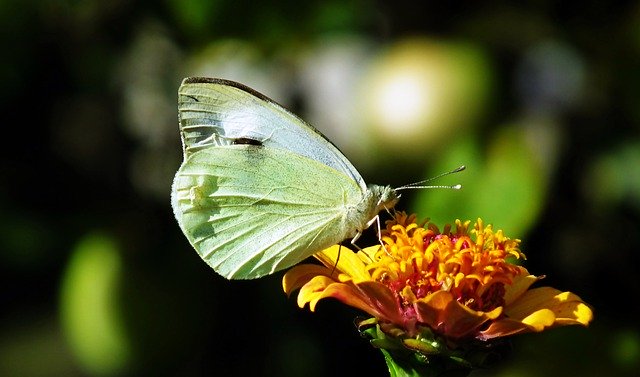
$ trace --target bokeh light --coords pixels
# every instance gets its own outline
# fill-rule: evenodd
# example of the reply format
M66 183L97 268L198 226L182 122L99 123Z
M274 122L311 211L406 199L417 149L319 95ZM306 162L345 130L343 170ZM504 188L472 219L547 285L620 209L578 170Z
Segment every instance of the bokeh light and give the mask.
M361 110L363 121L377 137L383 139L378 143L405 158L408 150L412 150L441 151L438 147L454 134L461 132L469 132L480 123L487 104L492 82L492 72L487 58L481 49L468 43L439 41L415 37L400 40L381 50L378 56L374 57L360 85Z

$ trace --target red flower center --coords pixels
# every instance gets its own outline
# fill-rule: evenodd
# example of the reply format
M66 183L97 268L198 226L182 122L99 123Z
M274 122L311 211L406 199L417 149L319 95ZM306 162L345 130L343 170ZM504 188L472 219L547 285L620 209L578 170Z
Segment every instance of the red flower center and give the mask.
M379 251L371 268L374 272L371 276L378 276L377 280L388 286L394 294L401 308L409 315L414 302L424 298L437 291L447 291L460 303L476 311L489 311L504 305L505 284L510 284L514 276L519 273L518 267L505 261L507 256L523 257L518 248L519 240L511 240L503 236L501 232L494 233L490 226L485 228L480 220L472 231L468 229L469 222L463 223L457 221L455 232L447 227L442 233L434 226L420 227L415 224L406 227L401 224L389 224L384 238L386 250ZM475 234L475 240L471 238L471 234Z

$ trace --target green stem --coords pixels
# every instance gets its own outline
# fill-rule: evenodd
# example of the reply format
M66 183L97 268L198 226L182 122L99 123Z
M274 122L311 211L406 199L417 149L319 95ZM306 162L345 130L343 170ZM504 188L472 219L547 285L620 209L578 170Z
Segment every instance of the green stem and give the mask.
M410 355L404 353L391 352L384 349L380 349L383 354L389 370L390 377L463 377L468 376L472 369L463 367L451 369L442 363L436 361L430 362L419 361Z

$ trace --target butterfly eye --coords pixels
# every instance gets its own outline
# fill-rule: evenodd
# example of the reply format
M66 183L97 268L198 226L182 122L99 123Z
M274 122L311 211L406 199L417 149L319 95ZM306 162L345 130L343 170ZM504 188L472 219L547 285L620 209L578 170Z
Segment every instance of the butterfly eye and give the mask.
M263 144L261 141L249 138L242 137L240 138L234 139L232 143L234 145L247 145L262 146Z

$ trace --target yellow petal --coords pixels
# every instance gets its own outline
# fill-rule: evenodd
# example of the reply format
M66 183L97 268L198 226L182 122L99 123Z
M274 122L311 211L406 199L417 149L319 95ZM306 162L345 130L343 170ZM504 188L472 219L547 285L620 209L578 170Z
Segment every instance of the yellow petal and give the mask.
M351 250L344 246L338 245L334 245L314 255L318 259L328 268L336 267L336 269L352 277L353 281L358 281L371 280L371 276L366 270L364 262Z
M401 295L402 295L403 300L409 303L413 303L417 301L418 300L410 286L405 286L402 291Z
M531 285L540 279L534 275L530 275L527 270L523 267L519 267L521 272L513 278L513 282L509 285L505 285L506 292L504 297L505 301L505 306L508 306L514 301L527 291Z
M309 281L303 286L301 288L297 300L299 307L303 307L307 304L318 300L318 298L327 287L335 281L330 278L326 276L319 275L321 276L316 276Z
M357 253L358 257L366 264L371 263L375 258L376 253L380 250L381 246L379 245L375 245L377 246L373 246L367 247L361 250Z
M591 308L586 304L582 302L573 302L565 307L560 308L557 315L558 317L556 321L557 324L562 325L581 324L587 326L593 319L593 312ZM570 311L571 316L567 315Z
M558 324L570 324L577 323L586 325L592 320L593 314L590 308L584 303L580 297L570 292L562 292L556 289L549 287L542 287L529 290L523 294L515 301L510 305L506 307L505 312L509 317L514 319L523 320L538 311L545 309L550 310L557 319ZM547 323L544 318L540 324ZM538 317L533 317L528 320L531 321Z
M541 287L524 292L519 298L505 309L505 313L508 317L498 320L493 323L476 338L484 340L521 333L532 332L539 332L551 327L578 324L587 325L593 318L592 310L576 295L570 292L564 292L548 287Z
M543 330L547 327L549 327L553 325L556 319L556 315L552 310L548 309L540 309L523 318L521 322L524 324L532 327L532 330L538 332Z

